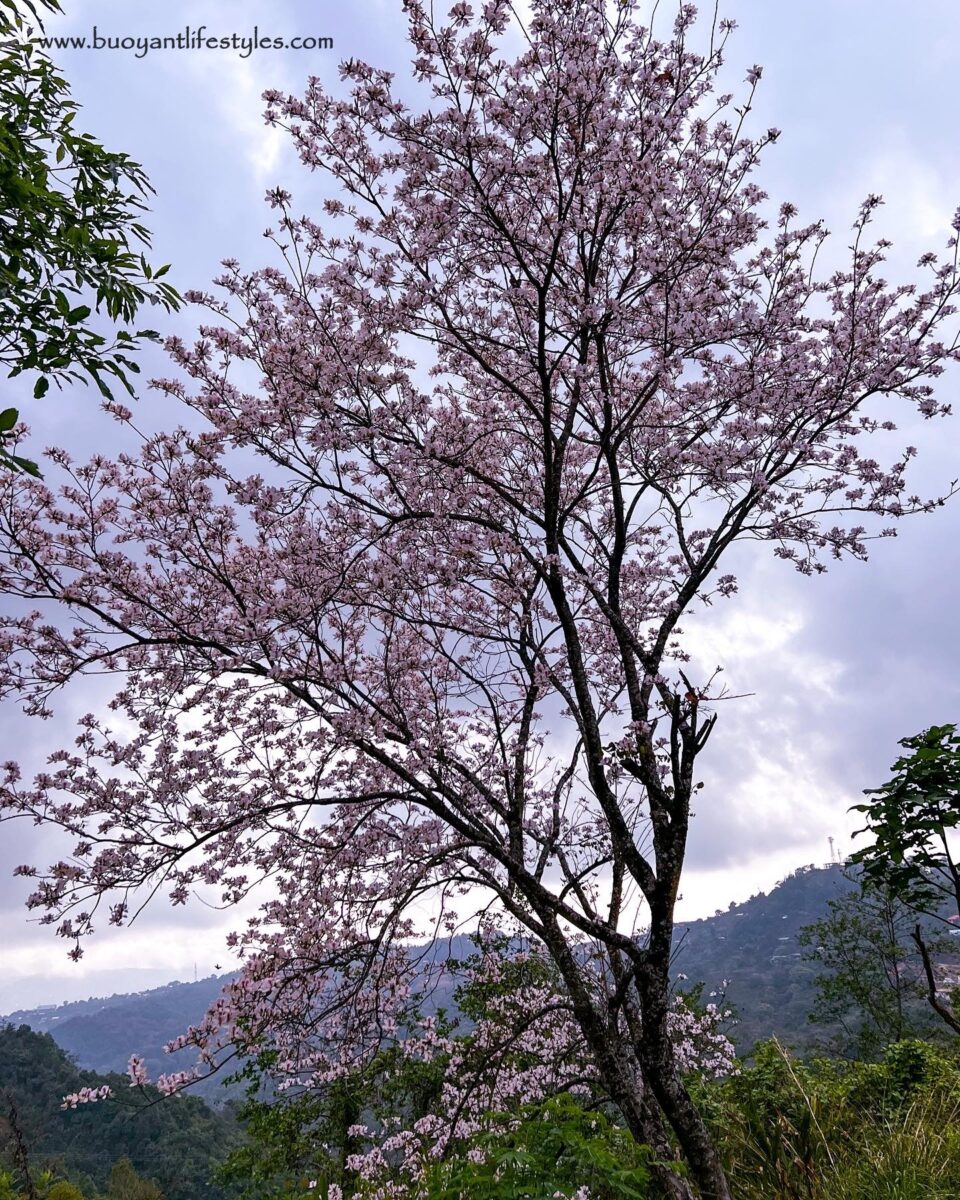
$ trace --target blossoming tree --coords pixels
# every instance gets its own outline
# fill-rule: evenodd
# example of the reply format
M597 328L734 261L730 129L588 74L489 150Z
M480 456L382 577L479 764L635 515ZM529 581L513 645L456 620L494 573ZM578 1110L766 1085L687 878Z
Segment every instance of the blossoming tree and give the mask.
M751 70L741 106L715 91L729 21L694 45L694 9L685 6L665 38L644 28L632 2L535 0L526 28L510 23L508 0L455 4L442 25L419 0L406 0L420 107L398 97L389 73L349 61L342 99L312 80L303 99L268 92L268 121L288 126L304 162L332 181L323 219L297 215L286 191L271 192L283 265L249 273L226 261L220 296L193 295L214 314L194 347L170 341L182 374L160 386L193 411L189 427L145 439L141 452L77 465L55 452L66 483L4 480L2 586L26 604L5 626L3 684L42 717L58 688L89 672L111 672L120 683L110 712L84 718L77 742L30 784L9 764L2 804L74 833L74 855L40 874L31 902L78 948L102 905L120 925L157 889L181 905L197 885L217 887L229 905L266 877L274 884L262 912L234 937L246 963L242 979L189 1037L213 1061L219 1044L273 1036L290 1070L362 1055L397 1030L396 1006L412 968L401 944L479 910L522 929L553 961L593 1072L635 1136L668 1158L675 1137L693 1182L661 1169L671 1196L729 1197L719 1157L685 1086L674 1037L668 960L698 760L718 718L716 678L691 678L678 621L738 587L721 565L735 541L762 541L805 574L823 570L823 558L865 558L867 538L941 501L908 491L909 447L871 453L892 403L937 417L932 381L958 355L949 320L958 286L956 249L920 260L927 283L890 288L878 274L885 249L866 234L875 196L859 212L849 265L820 280L813 261L827 233L785 205L768 233L753 168L777 131L750 138L745 125L760 69Z

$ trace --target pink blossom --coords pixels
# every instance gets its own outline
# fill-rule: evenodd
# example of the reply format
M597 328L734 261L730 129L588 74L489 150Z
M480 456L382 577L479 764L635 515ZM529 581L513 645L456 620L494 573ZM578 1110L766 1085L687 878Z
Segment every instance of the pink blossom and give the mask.
M112 1095L112 1090L109 1085L102 1085L96 1088L82 1087L76 1092L64 1096L61 1105L62 1109L75 1109L80 1105L102 1101Z
M128 1063L127 1072L130 1078L130 1087L142 1087L148 1082L148 1078L145 1064L143 1059L140 1056L132 1055Z

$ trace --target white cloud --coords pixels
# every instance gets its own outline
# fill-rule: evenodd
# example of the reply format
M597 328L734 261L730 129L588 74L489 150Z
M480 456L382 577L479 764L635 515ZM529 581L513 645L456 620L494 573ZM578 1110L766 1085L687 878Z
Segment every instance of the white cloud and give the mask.
M244 58L231 50L164 54L163 67L171 85L190 89L198 113L202 112L204 121L214 121L240 149L244 162L258 184L271 182L285 155L291 157L288 136L283 130L264 126L262 92L269 85L288 91L298 89L303 81L299 77L291 79L289 57L253 53ZM212 37L236 32L242 37L250 36L257 21L251 6L211 2L189 6L189 23L194 30L206 24ZM260 4L259 20L269 19Z
M945 241L952 233L950 223L960 202L960 163L952 155L933 162L919 153L911 144L908 132L901 128L888 131L880 148L854 163L838 201L839 208L853 212L868 192L883 195L884 203L875 220L875 228L887 234L894 243L893 252L897 257L909 257L904 266L911 269L919 254L929 249L940 251Z

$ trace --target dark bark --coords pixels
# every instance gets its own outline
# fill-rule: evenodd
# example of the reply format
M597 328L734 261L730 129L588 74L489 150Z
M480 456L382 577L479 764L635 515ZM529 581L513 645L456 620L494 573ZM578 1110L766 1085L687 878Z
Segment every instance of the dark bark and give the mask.
M927 984L927 998L930 1005L946 1024L956 1033L960 1033L960 1022L949 1007L942 1002L939 997L933 968L928 948L924 939L921 926L917 924L911 935L920 952Z
M570 994L575 1015L593 1056L604 1089L612 1102L616 1105L633 1137L653 1150L656 1160L650 1169L666 1200L696 1200L697 1193L677 1171L679 1164L676 1151L663 1120L665 1114L672 1128L673 1122L663 1110L655 1091L643 1082L634 1047L622 1035L618 1036L608 1016L598 1011L584 982L581 968L556 923L548 919L544 923L543 936ZM716 1193L723 1200L729 1200L727 1193Z
M629 1130L637 1141L650 1147L656 1156L650 1170L667 1200L696 1200L696 1193L688 1181L677 1172L678 1162L675 1148L664 1125L659 1104L652 1092L645 1092L636 1078L625 1079L621 1064L624 1060L608 1050L604 1061L598 1064L601 1076L613 1100L623 1116Z
M656 978L650 973L638 975L637 982L643 1021L637 1052L643 1075L658 1105L676 1136L702 1200L732 1200L720 1157L710 1133L699 1111L689 1095L676 1069L675 1056L668 1025L669 993L666 977Z
M22 1128L16 1103L12 1095L8 1094L4 1098L7 1106L6 1121L10 1130L12 1146L11 1155L14 1165L20 1173L27 1200L38 1200L36 1188L31 1174L29 1156L26 1139Z

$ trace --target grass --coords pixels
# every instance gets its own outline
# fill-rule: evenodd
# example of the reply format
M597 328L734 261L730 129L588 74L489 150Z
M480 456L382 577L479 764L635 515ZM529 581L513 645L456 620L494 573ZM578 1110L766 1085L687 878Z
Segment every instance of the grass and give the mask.
M738 1200L960 1200L960 1067L926 1047L906 1043L894 1048L885 1064L822 1064L803 1069L775 1041L764 1050L756 1066L725 1085L720 1105L708 1106L708 1115L722 1145L732 1190Z

